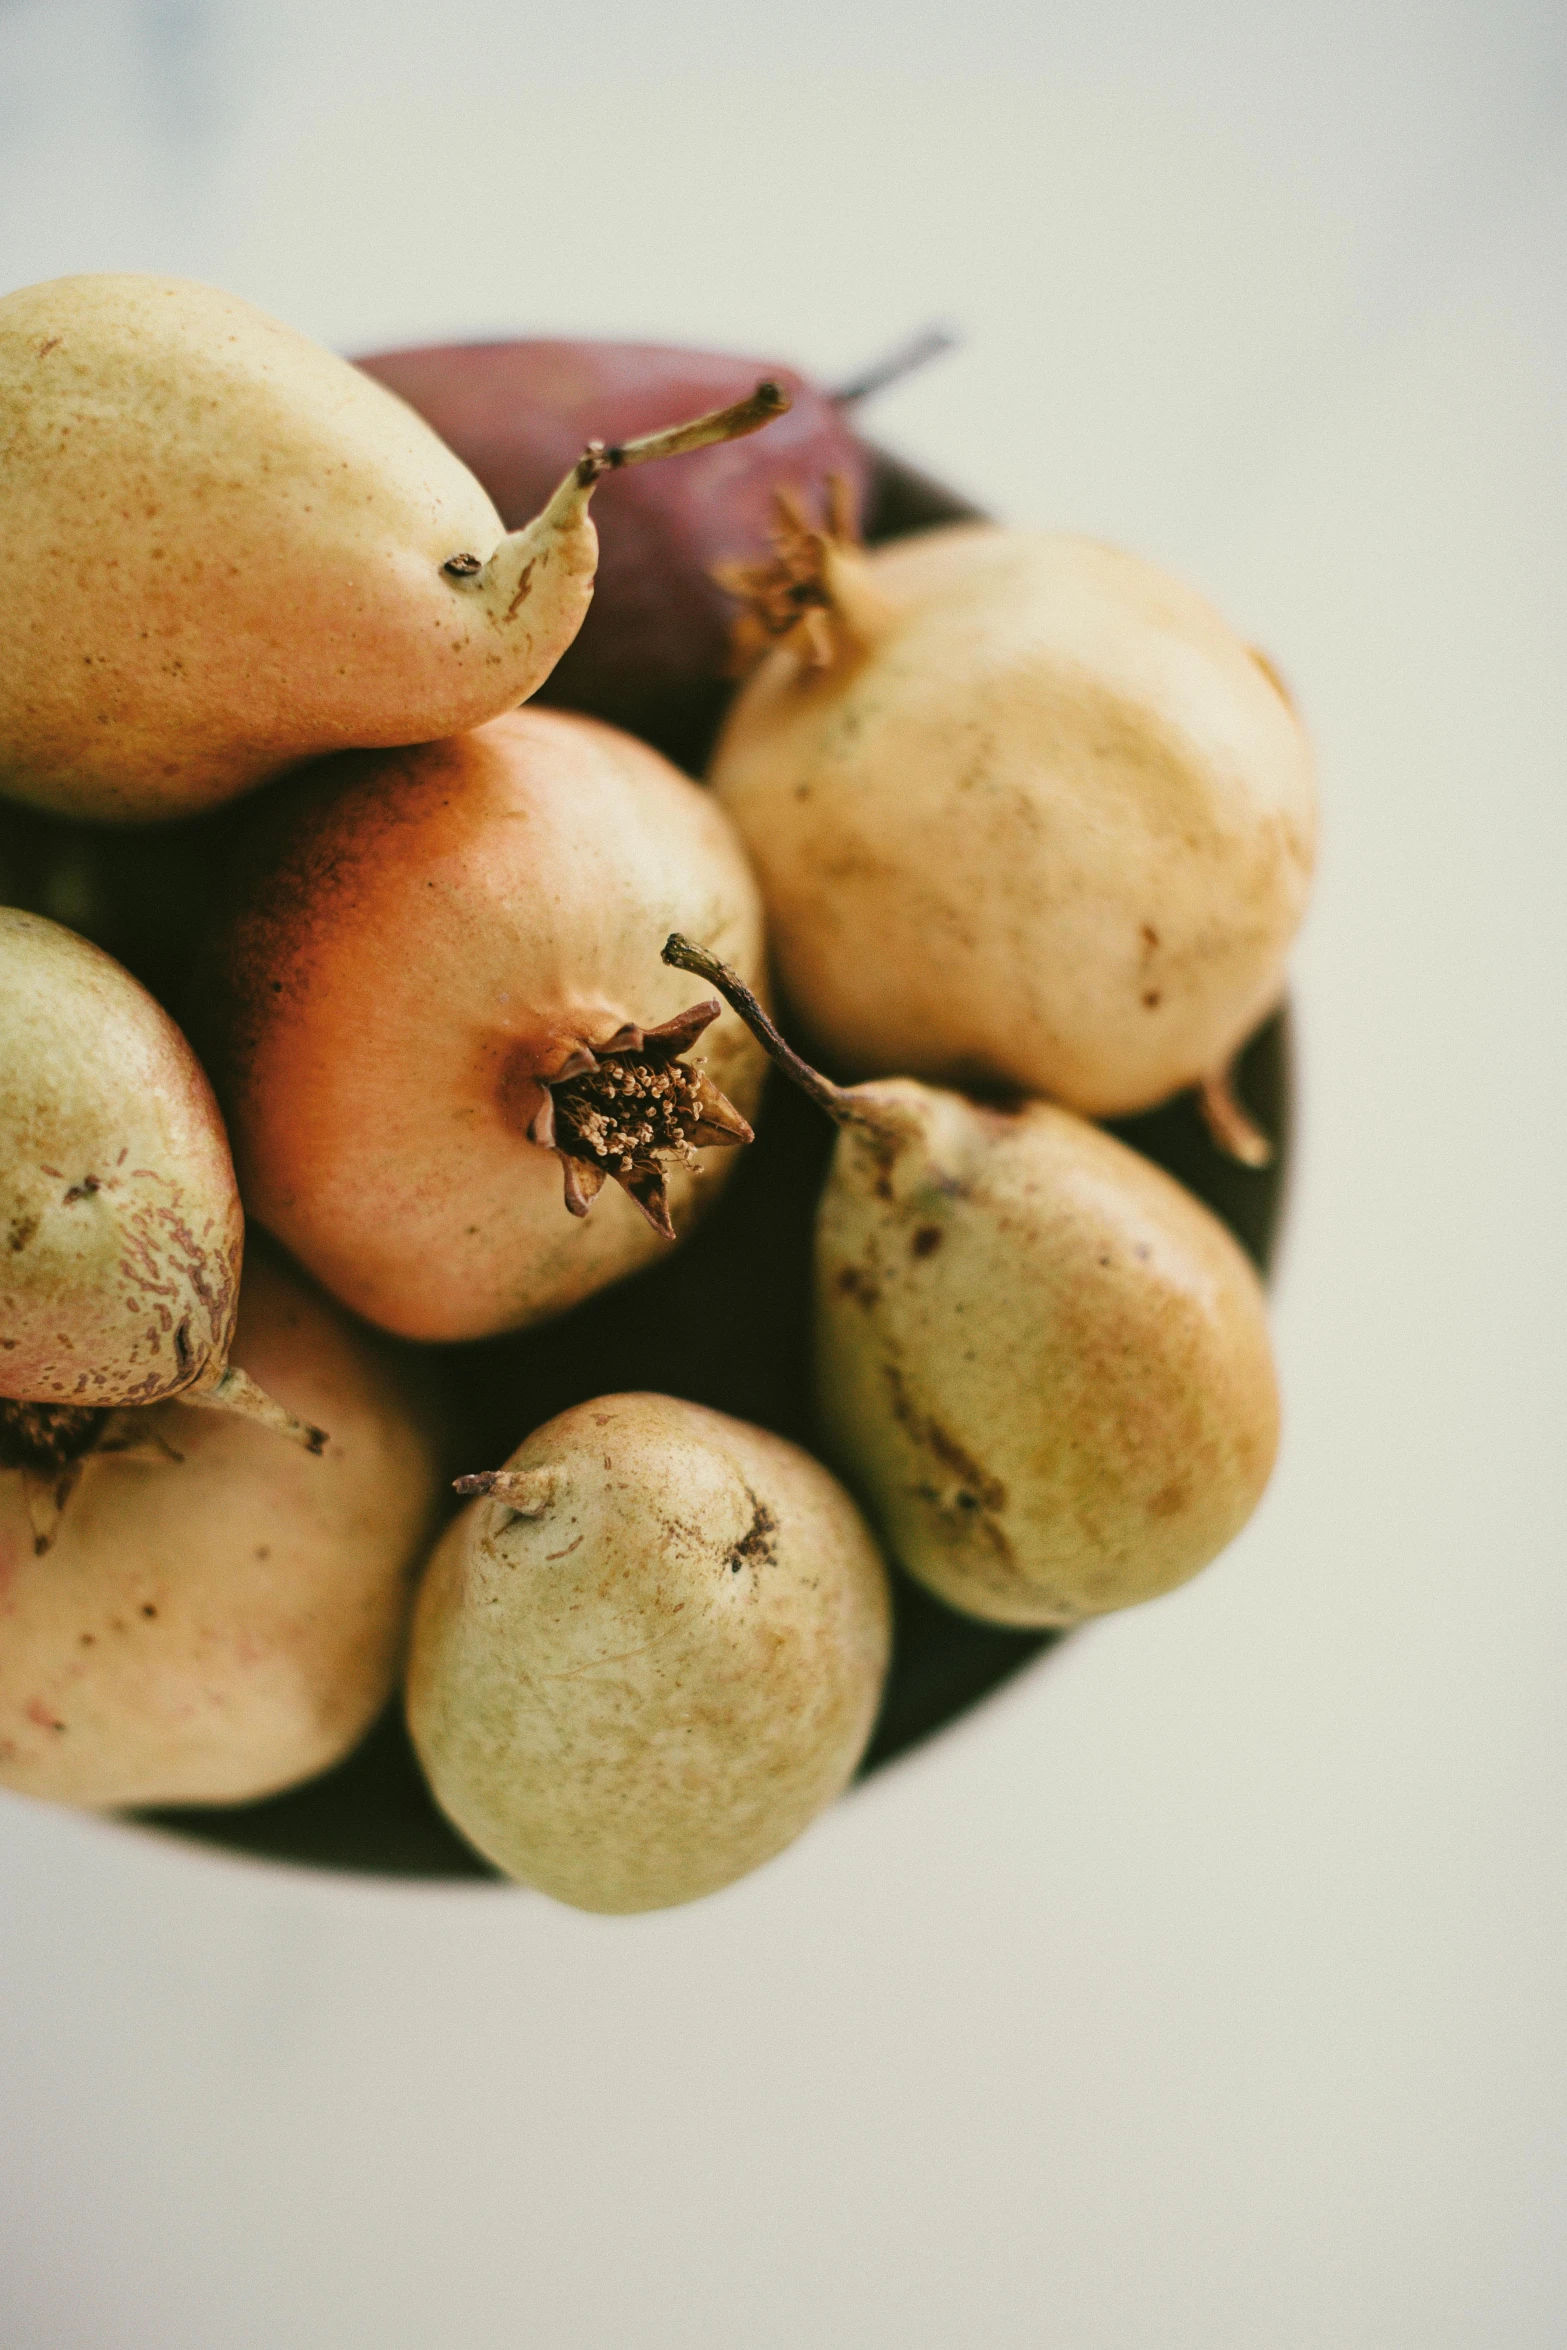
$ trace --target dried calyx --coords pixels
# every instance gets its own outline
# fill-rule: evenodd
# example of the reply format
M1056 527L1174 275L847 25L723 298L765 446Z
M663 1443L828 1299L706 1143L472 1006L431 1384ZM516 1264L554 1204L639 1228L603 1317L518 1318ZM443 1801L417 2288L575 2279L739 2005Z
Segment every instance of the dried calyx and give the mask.
M88 1459L106 1454L143 1465L179 1464L184 1457L150 1422L148 1414L157 1406L89 1407L0 1397L0 1469L19 1470L37 1556L49 1549ZM160 1399L235 1414L286 1436L314 1456L323 1454L328 1433L285 1409L235 1364L211 1366L200 1384Z
M578 1046L555 1077L538 1079L545 1100L528 1127L529 1139L555 1152L563 1164L565 1205L572 1214L585 1217L606 1180L618 1182L660 1236L675 1238L667 1204L666 1167L671 1158L695 1168L698 1147L746 1145L754 1138L748 1122L700 1068L686 1065L680 1058L719 1015L722 1005L710 999L649 1031L628 1023L597 1047Z
M35 1556L47 1552L89 1457L108 1453L146 1463L178 1462L181 1456L158 1434L143 1424L144 1413L134 1408L83 1407L0 1398L0 1468L21 1471L24 1499L33 1534Z
M828 519L824 527L813 522L792 492L783 488L774 493L773 558L764 564L730 564L716 567L713 576L743 606L731 631L730 666L732 675L743 677L775 646L788 643L806 669L827 669L881 632L887 608L882 594L873 583L854 526L849 486L836 475L827 484Z

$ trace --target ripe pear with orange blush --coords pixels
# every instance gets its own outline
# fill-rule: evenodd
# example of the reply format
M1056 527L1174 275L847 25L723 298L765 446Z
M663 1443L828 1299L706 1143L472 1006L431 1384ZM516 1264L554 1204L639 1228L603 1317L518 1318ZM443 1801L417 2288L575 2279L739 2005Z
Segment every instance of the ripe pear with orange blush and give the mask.
M591 600L597 545L588 502L605 471L753 431L788 405L773 385L723 413L578 458L532 523L509 533L475 478L410 408L348 363L234 296L175 278L104 273L51 280L0 298L0 790L40 807L124 822L193 813L332 749L430 740L485 721L531 695L574 635Z
M310 1459L256 1427L170 1402L124 1414L139 1443L90 1457L48 1557L34 1557L20 1479L0 1469L0 1786L87 1807L248 1801L317 1774L350 1751L386 1703L400 1663L416 1572L439 1517L442 1463L439 1415L383 1344L370 1339L263 1246L246 1265L235 1344L239 1359L298 1413L317 1416L334 1431L320 1459Z
M720 1178L727 1147L745 1142L766 1061L741 1021L659 964L656 946L668 908L759 982L765 958L757 891L733 830L710 796L636 739L585 718L528 708L441 744L330 761L269 794L238 857L238 895L209 946L203 1043L228 1115L246 1206L337 1296L368 1319L411 1339L456 1340L519 1327L558 1312L657 1255Z
M901 1077L838 1088L800 1061L735 981L689 941L669 940L665 957L717 987L751 1020L779 1062L837 1123L840 1135L816 1220L815 1393L825 1440L903 1566L953 1607L1004 1625L1055 1628L1154 1597L1189 1579L1240 1531L1266 1488L1278 1441L1278 1400L1261 1285L1240 1248L1214 1216L1161 1169L1072 1112L1038 1100L1001 1108Z

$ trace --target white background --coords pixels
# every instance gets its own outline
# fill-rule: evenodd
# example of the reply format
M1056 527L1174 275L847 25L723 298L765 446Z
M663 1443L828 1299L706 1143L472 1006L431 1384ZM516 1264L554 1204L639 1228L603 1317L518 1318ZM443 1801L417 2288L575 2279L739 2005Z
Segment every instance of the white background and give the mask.
M1273 1492L1235 1550L1188 1592L1082 1637L988 1711L869 1788L758 1878L692 1911L625 1923L581 1918L521 1892L339 1884L226 1861L5 1798L0 1813L0 2342L24 2350L425 2350L428 2345L1126 2350L1544 2350L1567 2339L1567 1577L1563 1571L1563 936L1567 875L1566 116L1560 12L1542 0L1187 0L746 5L410 6L406 0L14 0L0 7L0 281L122 265L211 276L343 347L478 330L592 330L706 341L842 372L933 313L961 321L966 348L884 402L877 429L1004 512L1117 537L1189 574L1283 663L1319 741L1327 819L1321 891L1300 956L1304 1130L1277 1316L1289 1434Z

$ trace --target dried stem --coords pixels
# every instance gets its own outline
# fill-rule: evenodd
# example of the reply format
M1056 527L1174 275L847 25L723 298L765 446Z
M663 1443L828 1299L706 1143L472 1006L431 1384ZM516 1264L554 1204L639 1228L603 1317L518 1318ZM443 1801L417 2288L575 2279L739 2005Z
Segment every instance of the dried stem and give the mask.
M555 1500L561 1483L561 1472L552 1466L526 1470L505 1469L469 1474L453 1480L453 1490L461 1495L489 1497L503 1503L515 1517L532 1519L543 1516Z
M791 405L788 395L778 383L763 379L749 398L677 426L665 428L621 444L590 443L575 470L575 478L585 487L606 472L687 452L750 435L787 411Z
M1241 1104L1234 1089L1234 1064L1201 1081L1198 1090L1199 1108L1212 1142L1223 1154L1249 1168L1260 1169L1270 1165L1274 1155L1274 1145Z
M756 431L790 408L789 398L780 385L764 379L748 399L619 445L593 441L555 488L543 509L523 528L504 537L487 564L470 552L455 553L442 567L450 580L482 589L495 586L500 565L506 578L519 562L526 563L569 540L584 527L595 485L610 471L732 440Z
M855 1124L874 1127L880 1123L852 1091L837 1086L808 1064L784 1039L754 994L729 966L679 933L671 933L661 953L665 964L688 971L716 987L778 1067L839 1126Z
M952 327L938 321L917 332L828 393L831 403L841 408L859 405L957 345L959 337Z
M34 1556L44 1556L52 1547L68 1504L82 1475L84 1462L80 1457L54 1476L38 1469L23 1468L22 1475L23 1492L33 1538Z
M229 1364L214 1384L199 1389L187 1388L172 1399L181 1403L226 1411L254 1421L294 1440L314 1455L321 1455L328 1440L327 1432L288 1412L236 1365Z

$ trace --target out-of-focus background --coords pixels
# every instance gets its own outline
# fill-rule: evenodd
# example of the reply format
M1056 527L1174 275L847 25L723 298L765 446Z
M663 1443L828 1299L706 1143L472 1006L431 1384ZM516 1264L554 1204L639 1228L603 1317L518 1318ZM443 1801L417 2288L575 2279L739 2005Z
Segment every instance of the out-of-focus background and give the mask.
M564 6L352 0L11 0L0 8L0 283L95 267L213 278L344 349L486 331L601 332L730 346L839 376L933 314L960 322L964 347L882 401L879 435L1004 514L1116 538L1189 575L1281 662L1319 742L1327 817L1321 892L1299 957L1301 1140L1276 1318L1289 1425L1276 1485L1245 1538L1189 1591L1074 1639L986 1711L867 1788L760 1876L688 1913L594 1921L509 1889L374 1886L252 1866L5 1798L0 1813L0 2342L22 2350L427 2350L428 2344L985 2350L1550 2350L1567 2338L1567 1598L1562 1188L1567 742L1567 38L1551 0L1084 0Z

